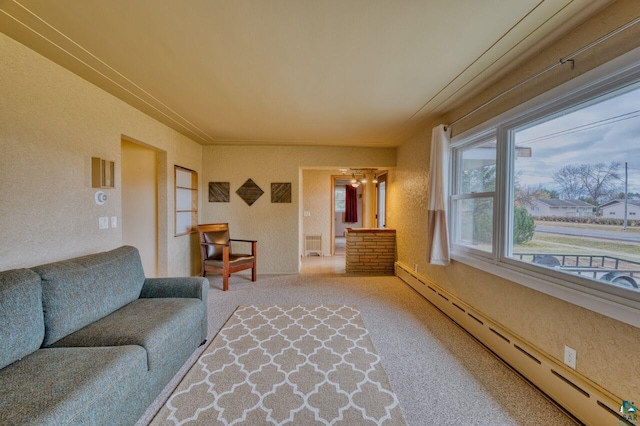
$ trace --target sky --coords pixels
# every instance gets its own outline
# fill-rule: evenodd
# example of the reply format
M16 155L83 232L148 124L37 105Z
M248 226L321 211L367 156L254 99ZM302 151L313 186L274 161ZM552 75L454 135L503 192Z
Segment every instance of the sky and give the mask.
M617 93L613 96L578 110L525 129L516 131L516 146L528 147L532 148L532 158L518 158L515 163L515 170L519 175L520 185L536 187L540 185L549 189L560 189L553 179L553 174L566 165L595 164L600 162L609 163L614 160L622 163L619 173L624 180L624 163L628 162L628 178L629 192L640 193L640 86L632 90L622 90L623 94Z

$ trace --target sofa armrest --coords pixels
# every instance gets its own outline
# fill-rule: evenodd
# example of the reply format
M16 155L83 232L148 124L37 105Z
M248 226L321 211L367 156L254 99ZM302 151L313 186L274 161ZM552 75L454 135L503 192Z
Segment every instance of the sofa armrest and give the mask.
M209 285L209 281L201 277L177 277L173 278L146 278L139 298L198 298L206 303Z

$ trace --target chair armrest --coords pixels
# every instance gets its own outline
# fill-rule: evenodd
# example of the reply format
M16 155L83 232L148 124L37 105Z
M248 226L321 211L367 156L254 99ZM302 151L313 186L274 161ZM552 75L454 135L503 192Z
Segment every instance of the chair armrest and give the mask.
M256 256L257 254L257 241L255 240L235 239L230 239L230 242L238 242L251 243L251 254L252 256Z
M205 278L199 277L177 277L173 278L146 278L141 293L140 298L198 298L206 303L209 286L209 282Z

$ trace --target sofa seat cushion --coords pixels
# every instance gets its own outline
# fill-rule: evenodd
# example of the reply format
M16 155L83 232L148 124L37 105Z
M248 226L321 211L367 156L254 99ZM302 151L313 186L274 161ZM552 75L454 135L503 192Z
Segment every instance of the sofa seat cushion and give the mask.
M194 338L199 340L202 316L206 315L204 302L198 299L186 298L164 298L160 299L139 299L55 343L53 347L80 347L103 346L138 345L146 349L148 361L148 369L151 370L162 365L164 359L173 357L176 348L186 342L191 342Z
M22 359L0 370L0 425L46 425L119 424L121 419L133 424L144 411L146 406L131 408L131 399L135 400L138 394L144 391L145 376L147 375L145 350L137 345L116 347L88 348L53 348L41 349ZM123 407L129 407L129 412L123 412Z
M45 329L42 308L42 292L39 275L30 270L22 269L0 272L0 369L35 351L42 345Z

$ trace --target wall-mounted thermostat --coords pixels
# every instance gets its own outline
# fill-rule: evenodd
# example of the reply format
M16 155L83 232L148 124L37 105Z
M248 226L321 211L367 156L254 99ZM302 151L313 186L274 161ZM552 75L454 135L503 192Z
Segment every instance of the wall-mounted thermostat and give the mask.
M97 191L94 198L97 205L103 205L106 203L107 199L107 194L103 191Z

